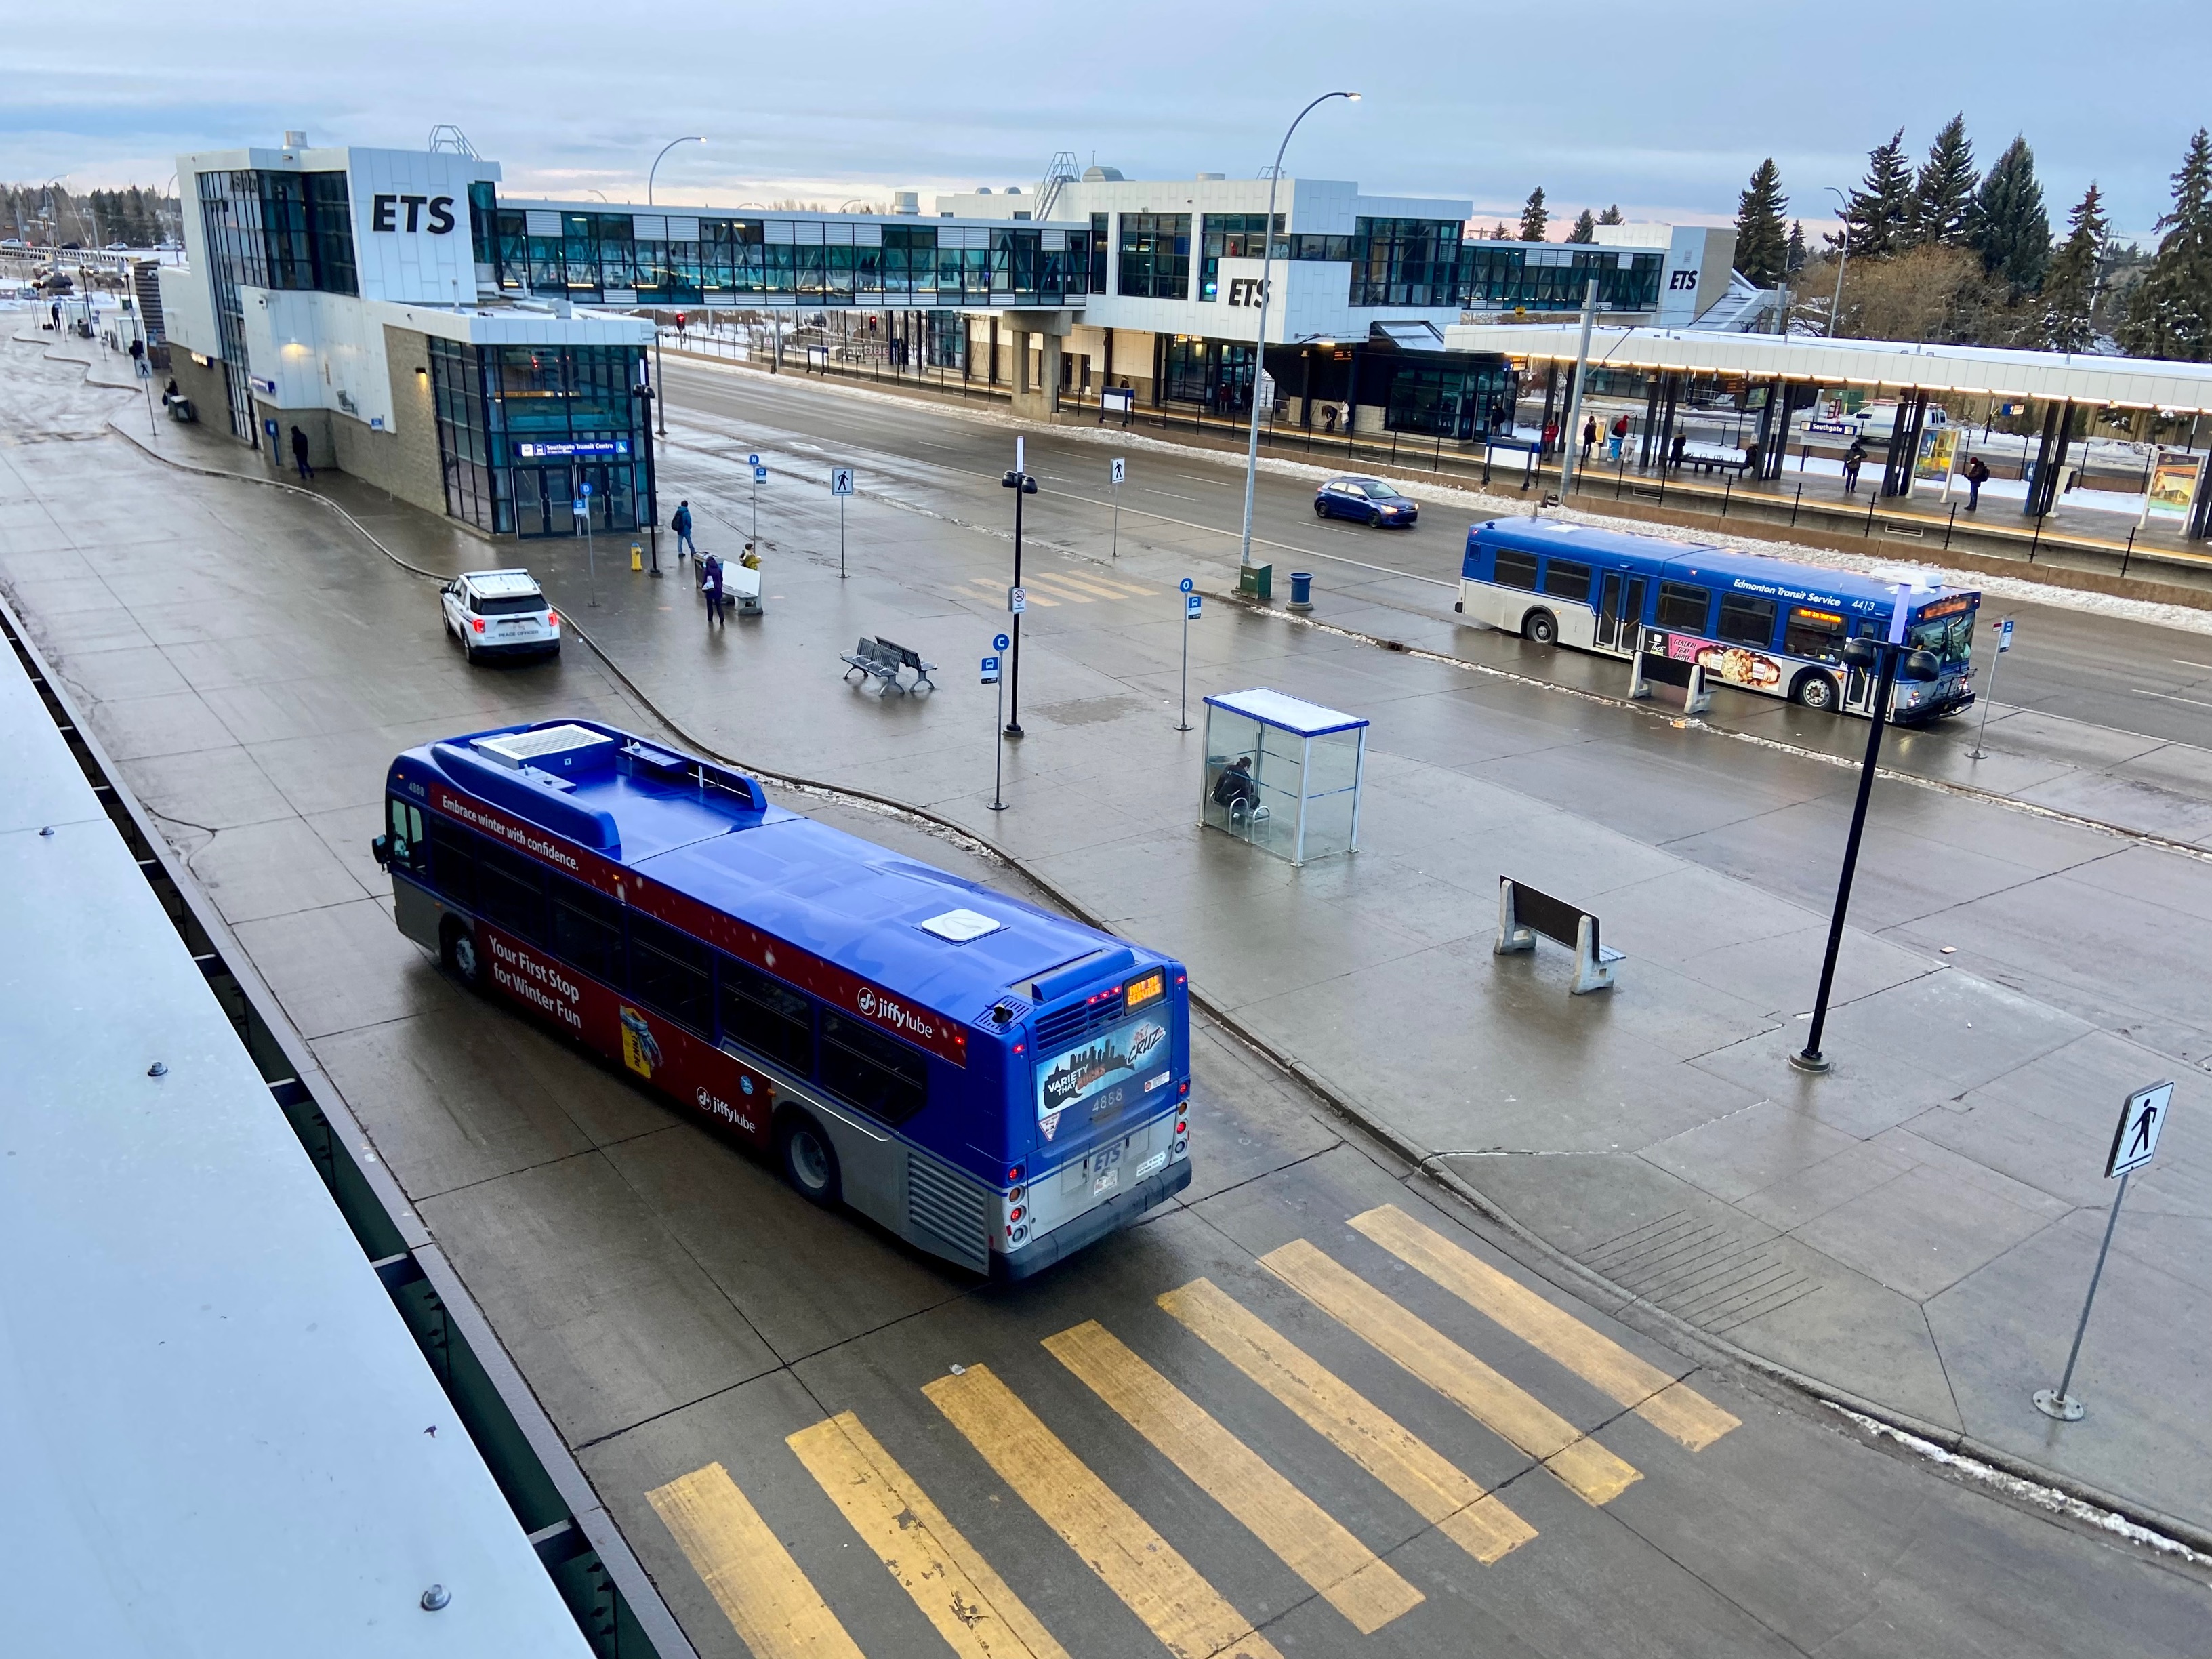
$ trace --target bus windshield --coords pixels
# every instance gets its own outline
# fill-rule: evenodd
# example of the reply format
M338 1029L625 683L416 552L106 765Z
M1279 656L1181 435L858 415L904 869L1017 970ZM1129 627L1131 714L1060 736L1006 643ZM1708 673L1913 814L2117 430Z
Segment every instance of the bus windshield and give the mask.
M1968 660L1975 613L1969 611L1960 615L1914 623L1909 630L1908 641L1912 648L1933 651L1946 667Z

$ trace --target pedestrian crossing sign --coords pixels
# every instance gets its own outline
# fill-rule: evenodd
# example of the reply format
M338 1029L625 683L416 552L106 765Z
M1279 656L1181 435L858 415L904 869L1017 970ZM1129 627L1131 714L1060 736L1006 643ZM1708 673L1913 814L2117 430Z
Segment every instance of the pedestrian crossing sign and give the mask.
M2124 1103L2110 1152L2106 1173L2107 1179L2123 1176L2152 1160L2176 1085L2168 1080L2143 1089L2130 1096Z

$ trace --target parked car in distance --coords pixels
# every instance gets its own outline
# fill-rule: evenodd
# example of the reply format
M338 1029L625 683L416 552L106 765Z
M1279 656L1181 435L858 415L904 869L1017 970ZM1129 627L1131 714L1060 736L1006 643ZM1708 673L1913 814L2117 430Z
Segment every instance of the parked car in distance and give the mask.
M527 570L511 568L461 574L440 590L445 629L461 642L466 658L472 663L480 658L558 653L562 620Z
M1316 517L1352 519L1375 526L1409 527L1418 520L1418 504L1381 480L1359 476L1329 479L1318 491L1314 503Z

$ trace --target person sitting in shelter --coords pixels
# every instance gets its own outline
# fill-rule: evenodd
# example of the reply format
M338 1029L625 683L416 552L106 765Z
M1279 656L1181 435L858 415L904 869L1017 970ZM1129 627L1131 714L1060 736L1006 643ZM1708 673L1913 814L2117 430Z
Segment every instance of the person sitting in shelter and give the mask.
M1241 757L1222 772L1212 790L1214 802L1228 811L1232 818L1245 813L1259 800L1258 790L1250 771L1250 757Z

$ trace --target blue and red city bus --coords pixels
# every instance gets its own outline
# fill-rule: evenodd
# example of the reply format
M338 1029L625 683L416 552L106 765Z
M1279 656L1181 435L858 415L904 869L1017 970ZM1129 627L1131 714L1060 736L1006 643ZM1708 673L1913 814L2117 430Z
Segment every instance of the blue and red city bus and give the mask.
M1020 1279L1129 1222L1188 1185L1189 999L1183 965L772 805L755 779L586 720L501 727L414 748L392 763L378 860L392 875L398 927L463 981L602 1054L704 1119L775 1158L792 1186L817 1204L846 1203L921 1249L980 1272Z
M1915 572L1886 577L1814 566L1722 547L1692 544L1540 517L1477 523L1468 533L1458 610L1469 617L1534 640L1626 659L1638 655L1703 668L1708 679L1826 711L1870 715L1877 677L1844 660L1843 646L1852 636L1887 639L1897 605L1907 606L1905 642L1935 655L1939 671L1934 682L1897 684L1888 718L1908 724L1959 712L1974 702L1971 653L1979 592L1943 586Z

